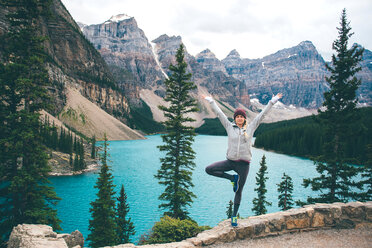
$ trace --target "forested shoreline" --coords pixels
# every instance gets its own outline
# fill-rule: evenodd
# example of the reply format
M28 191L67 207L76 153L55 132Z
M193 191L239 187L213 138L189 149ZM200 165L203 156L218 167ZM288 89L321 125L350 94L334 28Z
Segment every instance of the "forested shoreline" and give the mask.
M260 126L255 133L256 138L254 145L255 147L296 156L307 157L309 158L319 156L324 142L323 138L325 133L325 128L312 116L290 120L267 124L265 123ZM371 153L371 147L368 150L368 146L372 145L372 132L370 128L372 121L372 107L358 108L357 111L360 119L355 121L352 124L355 135L347 141L346 157L349 163L362 164L368 160L368 154Z

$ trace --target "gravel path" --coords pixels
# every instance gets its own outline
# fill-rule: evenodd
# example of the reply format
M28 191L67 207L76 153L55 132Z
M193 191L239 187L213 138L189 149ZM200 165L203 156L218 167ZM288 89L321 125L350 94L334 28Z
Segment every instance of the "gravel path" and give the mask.
M208 248L247 248L251 247L258 248L291 248L289 247L314 248L326 247L329 248L372 248L372 230L369 228L365 228L361 229L338 229L320 230L288 234L284 234L279 236L250 240L241 240L229 243L208 246Z

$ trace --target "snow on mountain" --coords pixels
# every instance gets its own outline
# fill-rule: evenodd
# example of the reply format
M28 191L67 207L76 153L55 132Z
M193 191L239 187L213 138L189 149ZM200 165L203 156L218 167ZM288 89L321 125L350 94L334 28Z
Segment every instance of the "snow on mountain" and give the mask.
M125 14L120 14L112 16L111 17L111 18L103 24L105 24L113 22L118 22L128 19L132 18L132 17Z

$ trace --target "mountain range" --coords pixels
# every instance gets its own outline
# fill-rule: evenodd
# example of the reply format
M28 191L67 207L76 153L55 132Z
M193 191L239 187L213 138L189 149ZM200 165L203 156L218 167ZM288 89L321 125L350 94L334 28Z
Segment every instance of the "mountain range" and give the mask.
M325 67L325 62L311 41L304 41L296 46L284 49L260 59L252 59L242 58L236 50L231 51L226 58L220 61L208 48L195 56L186 53L186 60L189 66L189 70L193 75L193 79L197 85L206 87L212 95L218 96L223 101L235 107L240 103L247 107L250 107L250 98L256 98L262 103L266 103L275 92L282 92L285 96L282 101L284 104L313 109L320 107L323 101L323 94L327 89L327 84L325 78L329 73ZM174 59L175 51L182 42L182 37L163 35L150 43L143 32L138 26L134 18L122 14L117 16L113 16L107 21L101 24L81 26L83 33L94 45L109 65L125 67L140 80L142 87L155 87L161 85L162 78L161 72L169 73L167 69L169 65ZM359 99L362 104L371 105L372 101L371 95L372 79L370 50L366 50L363 61L361 65L363 69L357 76L362 78L363 83L358 92ZM155 90L162 97L162 87ZM151 65L151 70L144 68L144 64ZM127 51L136 51L135 55ZM145 74L141 78L139 74Z
M164 34L150 42L134 18L123 14L113 16L102 24L88 25L76 23L60 0L53 0L51 6L43 6L49 8L50 16L40 16L38 24L40 34L47 38L44 44L48 56L47 64L51 85L48 89L56 108L50 113L72 129L88 137L95 135L99 141L105 132L109 139L133 139L144 138L142 134L132 129L141 129L141 122L148 122L151 126L154 120L158 122L165 120L157 106L165 103L163 99L165 92L164 81L169 73L168 66L175 61L176 51L182 42L181 36L169 36ZM231 51L227 57L222 60L217 59L213 52L207 49L194 56L186 51L185 58L193 80L198 87L192 94L197 99L200 111L192 115L196 121L193 125L200 126L205 118L215 118L214 114L207 103L203 100L202 95L212 95L227 115L231 116L235 107L243 107L247 109L249 118L254 118L274 93L284 92L282 103L276 105L272 112L264 121L269 122L300 117L312 114L322 104L323 92L328 89L323 76L329 75L325 68L326 63L310 41L305 41L293 47L284 49L260 59L241 58L236 50ZM362 104L371 105L372 60L371 51L365 50L362 71L358 74L364 82L357 93ZM0 37L10 28L5 17L9 9L0 9Z

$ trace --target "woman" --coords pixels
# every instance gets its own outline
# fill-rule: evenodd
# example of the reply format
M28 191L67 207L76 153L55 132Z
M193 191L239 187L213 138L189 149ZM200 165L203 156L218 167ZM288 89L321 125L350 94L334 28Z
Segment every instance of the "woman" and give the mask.
M231 181L233 185L233 190L235 193L233 213L231 220L231 225L236 228L237 224L237 215L241 200L242 191L249 171L249 167L251 159L251 142L254 132L274 104L282 97L281 92L271 99L265 108L256 116L252 122L247 125L245 109L237 108L234 113L234 123L230 122L225 115L217 105L213 98L208 96L204 98L210 103L213 110L226 130L228 137L228 148L226 156L227 160L216 162L206 167L206 172L211 175L227 179ZM230 171L233 170L238 174L232 175L225 172Z

